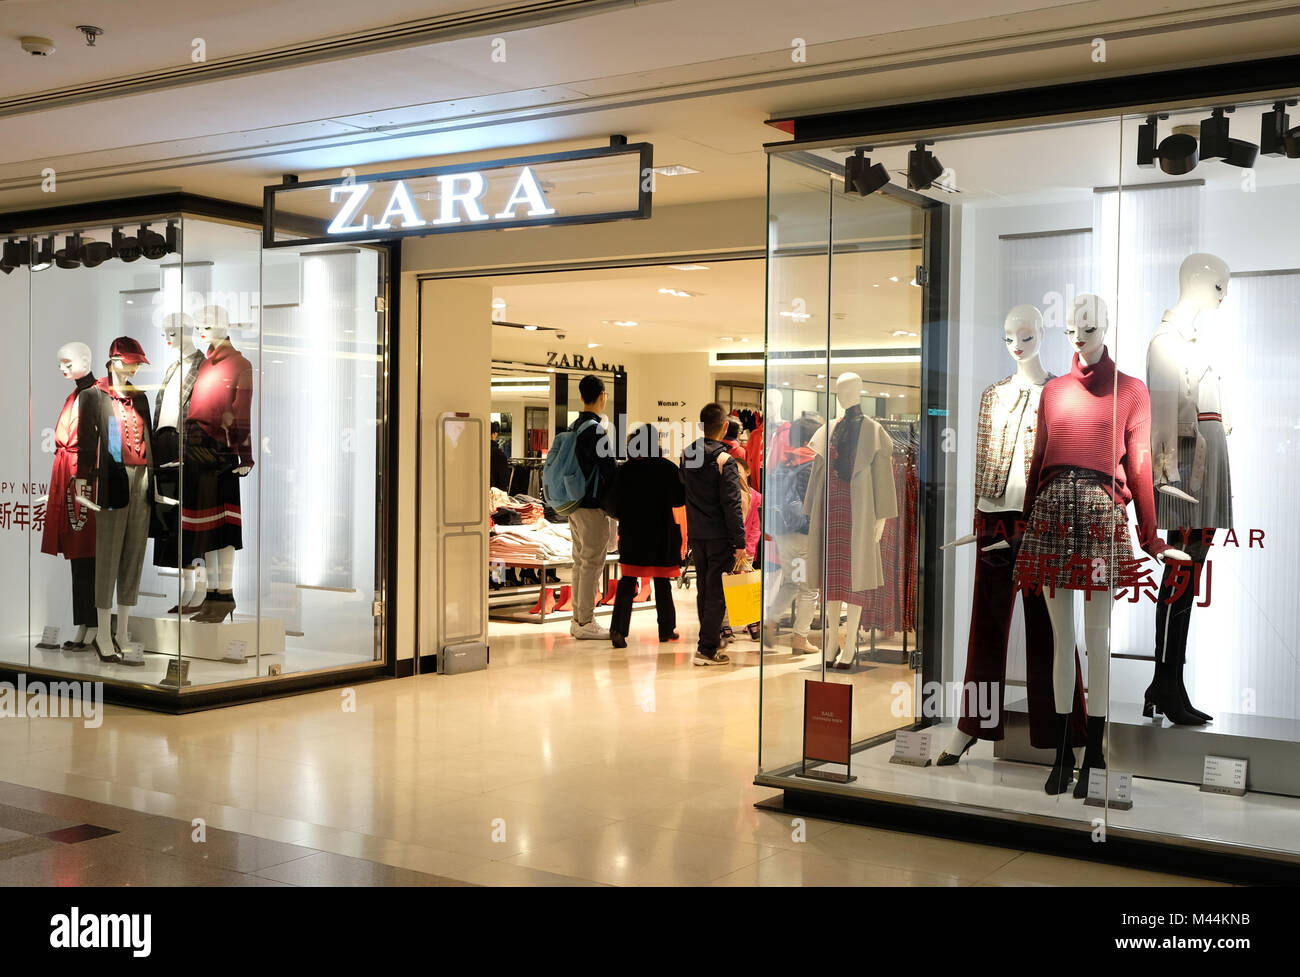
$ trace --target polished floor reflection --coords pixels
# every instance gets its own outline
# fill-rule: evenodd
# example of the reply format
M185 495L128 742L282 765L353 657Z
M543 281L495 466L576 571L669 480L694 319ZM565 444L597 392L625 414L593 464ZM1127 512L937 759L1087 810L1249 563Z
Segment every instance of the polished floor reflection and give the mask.
M749 641L732 646L732 668L692 667L689 594L681 601L682 643L658 644L653 613L637 612L627 649L569 639L566 625L493 625L491 667L478 673L385 681L180 717L109 707L99 729L86 729L79 720L7 719L0 721L0 884L444 884L789 885L1188 884L1188 879L979 845L811 820L801 835L784 816L753 808L774 791L753 786L759 705L759 646ZM783 654L766 657L780 679L768 691L764 749L792 749L790 723L808 662ZM884 666L857 674L864 703L884 703L898 667ZM114 832L69 843L42 835L82 824ZM194 819L206 825L206 848L191 840Z

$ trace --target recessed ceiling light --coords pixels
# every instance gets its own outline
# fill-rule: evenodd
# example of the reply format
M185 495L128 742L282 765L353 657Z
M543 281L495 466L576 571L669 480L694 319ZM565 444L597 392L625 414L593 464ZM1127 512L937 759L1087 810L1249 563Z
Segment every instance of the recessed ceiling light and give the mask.
M547 370L548 373L556 373L555 368L551 367L548 367Z
M686 290L669 287L662 287L657 289L658 293L672 296L686 298L693 297L697 294Z
M594 349L599 347L601 345L598 343L588 343L587 346L588 349Z
M506 301L502 298L493 298L491 305L493 309L502 309L506 308Z
M682 265L671 265L668 267L678 271L693 271L708 270L708 266L701 264L686 264Z
M736 341L735 337L723 336L717 338L721 341L728 342L734 342Z
M691 167L679 164L652 167L653 172L662 176L674 176L698 174L700 171Z
M787 386L786 387L790 386L790 385L788 381L783 383L783 386Z
M816 379L825 379L827 375L822 374L818 374Z
M880 287L878 283L873 283L872 287L874 288L878 288Z
M888 398L891 396L889 392L885 391L880 392L880 397Z
M825 385L823 384L818 384L817 386L816 384L816 389L821 390L825 389Z
M602 324L628 328L637 326L639 323L635 320L611 320L606 319L601 320Z
M898 276L894 275L890 276L889 277L889 281L897 283L899 280Z
M910 335L909 331L903 330L892 330L892 335L896 337L900 337Z
M745 343L749 342L749 338L747 337L741 337L739 342Z
M527 331L535 331L539 328L535 325L525 325L523 328Z

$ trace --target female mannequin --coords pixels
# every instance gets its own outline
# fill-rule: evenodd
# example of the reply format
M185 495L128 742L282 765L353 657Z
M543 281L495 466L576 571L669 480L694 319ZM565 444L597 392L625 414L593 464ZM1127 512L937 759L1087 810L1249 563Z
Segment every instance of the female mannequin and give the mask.
M95 518L92 510L81 503L74 489L77 475L79 422L78 399L81 392L93 386L96 380L91 370L91 350L85 343L75 342L63 345L58 352L59 369L64 378L74 381L75 389L67 396L55 427L55 454L50 481L45 524L42 537L42 552L52 555L63 554L71 565L74 623L77 628L74 638L63 643L64 650L81 651L94 645L98 623L95 604Z
M133 648L125 658L121 652L129 643L129 615L136 604L154 497L150 421L146 396L131 384L140 365L149 363L137 340L121 336L112 342L107 365L108 375L78 394L78 458L76 484L77 494L85 497L88 485L95 485L96 521L95 603L97 613L96 650L102 662L143 665L143 657ZM116 634L111 633L114 594L117 599Z
M1214 255L1199 253L1184 259L1179 271L1180 297L1174 308L1166 312L1147 352L1147 374L1152 410L1151 447L1157 496L1157 524L1167 531L1168 544L1187 550L1195 564L1193 580L1198 581L1216 529L1232 527L1231 482L1226 436L1232 429L1223 405L1220 378L1202 344L1198 344L1198 316L1217 310L1226 295L1230 274L1226 263ZM1185 586L1174 599L1174 587L1180 575L1174 566L1166 565L1158 598L1154 677L1144 696L1144 714L1153 718L1163 714L1176 724L1201 725L1212 718L1192 706L1183 679L1190 619L1196 596L1196 586Z
M976 449L976 533L957 542L978 541L961 715L949 746L936 761L936 766L953 765L979 739L1002 740L1005 723L1004 702L1007 647L1016 597L1012 573L1023 527L1021 513L1037 428L1038 404L1044 384L1053 376L1040 362L1045 329L1041 313L1033 305L1018 305L1007 314L1001 338L1017 366L1016 373L986 388L981 399ZM1026 680L1030 706L1031 744L1052 749L1051 726L1055 710L1051 687L1052 628L1041 594L1022 594L1027 656ZM1082 686L1075 652L1076 674L1070 739L1078 746L1084 742ZM994 707L991 715L980 715L980 704ZM1009 545L989 549L998 542Z
M880 547L886 519L899 515L892 466L893 441L883 427L861 411L862 379L855 373L844 373L836 380L836 395L844 415L819 428L809 443L815 457L804 505L809 515L808 566L825 570L823 641L829 632L836 650L832 666L844 670L852 668L865 593L884 585ZM848 602L848 641L842 649L838 638L842 603Z
M1090 769L1105 769L1103 742L1109 699L1109 621L1119 567L1132 560L1126 505L1133 500L1138 518L1138 536L1143 549L1158 560L1187 558L1181 551L1169 549L1157 534L1149 455L1150 407L1144 383L1117 371L1104 345L1109 317L1100 297L1085 294L1077 297L1067 319L1067 333L1076 352L1069 375L1048 381L1040 398L1039 425L1023 509L1026 527L1015 570L1017 583L1025 592L1042 591L1054 633L1053 690L1056 709L1052 731L1057 756L1044 787L1048 794L1065 793L1073 779L1074 757L1066 734L1074 682L1072 653L1076 649L1074 591L1084 592L1084 634L1088 657L1088 694L1087 746L1074 796L1086 797Z
M177 313L165 317L162 330L167 349L175 351L176 357L168 366L155 399L153 419L153 443L158 491L166 496L189 499L187 507L193 509L194 491L181 466L181 438L193 388L203 356L194 346L192 321L188 315ZM197 593L198 570L194 567L193 533L182 532L175 508L159 506L156 512L160 528L154 544L153 561L156 567L176 569L180 576L179 602L169 610L169 614L199 612L204 595Z
M182 511L182 531L191 533L193 551L206 553L209 591L194 620L215 624L234 613L233 580L235 550L242 548L242 521L239 479L249 474L254 464L251 436L252 364L229 342L229 324L226 309L212 304L203 309L197 325L197 339L208 347L197 372L185 421L185 480L195 482L195 500ZM211 589L215 572L216 589Z

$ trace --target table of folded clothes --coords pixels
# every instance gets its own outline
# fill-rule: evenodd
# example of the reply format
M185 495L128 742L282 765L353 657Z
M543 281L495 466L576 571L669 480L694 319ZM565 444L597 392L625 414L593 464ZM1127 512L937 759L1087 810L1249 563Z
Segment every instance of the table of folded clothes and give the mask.
M572 567L572 543L568 523L541 500L527 495L509 495L493 487L490 500L489 573L489 616L494 619L544 623L548 617L571 615L572 605L571 571ZM606 559L596 611L611 611L617 586L618 554L609 554ZM646 580L636 598L639 605L651 602L650 581Z

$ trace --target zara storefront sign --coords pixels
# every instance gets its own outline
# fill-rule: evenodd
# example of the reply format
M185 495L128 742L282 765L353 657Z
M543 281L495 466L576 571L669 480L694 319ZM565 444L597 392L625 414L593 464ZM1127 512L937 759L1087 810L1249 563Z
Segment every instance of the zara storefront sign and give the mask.
M650 216L653 148L648 144L627 144L546 155L358 176L348 171L337 179L281 184L264 189L264 245L280 247L343 241L372 241L407 236L478 230L643 219Z

